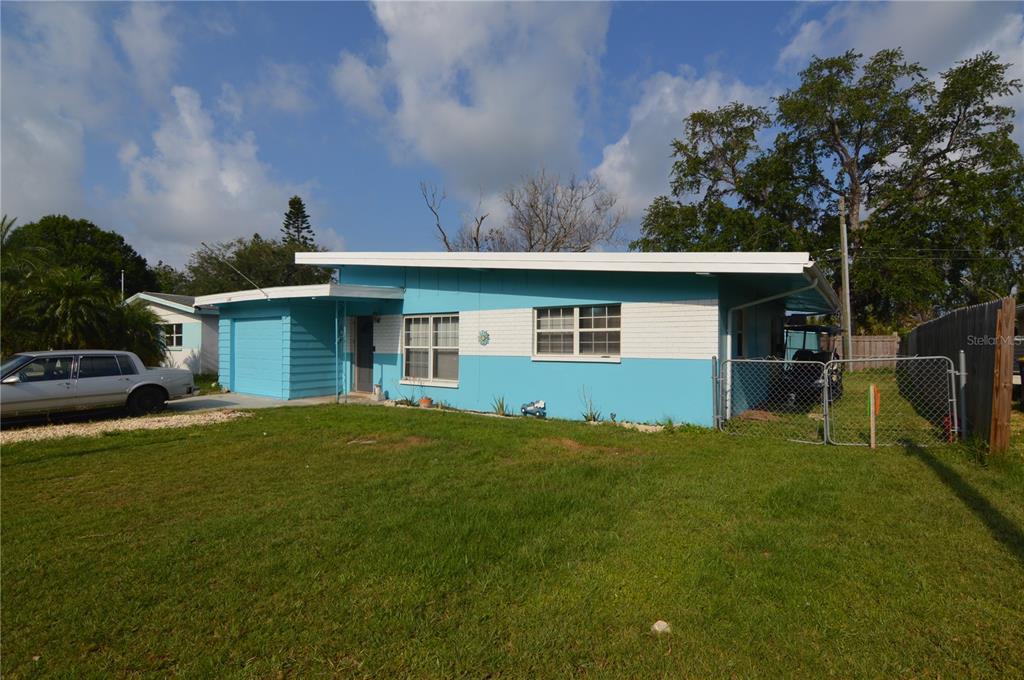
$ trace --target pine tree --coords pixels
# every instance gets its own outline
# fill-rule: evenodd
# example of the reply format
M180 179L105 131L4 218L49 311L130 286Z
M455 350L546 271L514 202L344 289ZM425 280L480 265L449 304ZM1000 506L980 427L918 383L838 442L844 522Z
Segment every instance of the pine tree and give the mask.
M289 210L285 213L282 228L284 242L296 245L303 249L312 250L315 246L315 235L303 202L299 196L292 196L289 201Z

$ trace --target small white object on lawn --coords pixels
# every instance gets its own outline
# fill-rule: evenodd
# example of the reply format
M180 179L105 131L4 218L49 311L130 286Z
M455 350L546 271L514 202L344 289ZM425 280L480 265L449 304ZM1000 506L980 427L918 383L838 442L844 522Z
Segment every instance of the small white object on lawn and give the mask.
M662 620L658 620L652 625L651 630L652 634L659 635L666 634L671 632L671 628L669 623Z

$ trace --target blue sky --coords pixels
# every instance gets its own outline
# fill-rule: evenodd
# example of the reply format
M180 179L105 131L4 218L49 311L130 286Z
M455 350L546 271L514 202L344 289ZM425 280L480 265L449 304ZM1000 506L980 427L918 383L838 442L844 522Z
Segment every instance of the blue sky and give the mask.
M446 188L445 220L453 226L480 206L500 217L500 192L519 177L543 166L561 174L595 175L617 194L628 218L622 240L634 235L638 218L652 197L667 190L670 144L688 113L738 100L761 105L794 84L797 72L811 56L900 46L935 73L984 48L998 52L1024 78L1024 5L1017 3L792 4L788 3L517 3L386 4L322 3L37 4L5 2L0 6L2 25L2 210L24 223L56 211L84 217L121 232L149 259L182 264L202 240L225 240L255 232L276 236L289 195L303 195L324 246L353 250L433 250L439 247L417 186L423 180Z

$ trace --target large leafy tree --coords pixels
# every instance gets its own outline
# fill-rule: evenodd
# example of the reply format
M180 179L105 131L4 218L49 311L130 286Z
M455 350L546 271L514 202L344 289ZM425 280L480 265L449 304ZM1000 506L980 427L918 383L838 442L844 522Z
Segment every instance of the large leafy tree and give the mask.
M86 221L85 226L67 218L39 220L43 227L28 225L16 230L14 220L4 216L0 224L0 355L5 357L16 352L51 349L116 349L133 351L149 364L159 363L163 356L164 346L158 328L159 319L147 308L128 308L120 302L119 287L115 289L102 269L89 268L89 263L104 261L88 248L81 249L84 264L67 264L66 254L53 246L64 243L65 228L70 225L95 245L105 242L115 247L124 246L125 261L135 261L130 257L133 252L120 238L106 238L113 232L104 232ZM56 236L52 242L41 237L47 233Z
M155 278L145 259L116 232L102 229L86 219L76 219L63 215L48 215L35 222L13 229L7 238L5 245L19 252L38 253L45 251L47 265L53 267L80 267L95 274L106 288L119 292L121 271L124 270L126 296L145 290L153 290L156 284Z
M899 329L943 309L1001 294L1024 275L1024 189L1024 158L1011 137L1013 111L998 100L1021 89L1021 82L1007 78L1007 66L985 52L941 74L940 84L933 83L918 64L908 63L900 50L884 50L865 61L856 52L814 61L800 74L800 85L775 99L775 111L734 103L714 111L697 111L686 120L683 139L675 140L670 196L657 197L644 215L641 237L630 245L638 250L811 250L827 267L837 264L837 198L845 197L852 245L852 293L855 321L861 330ZM765 150L759 142L775 134Z
M0 316L3 332L0 336L0 353L5 357L17 352L52 349L108 349L134 351L148 365L158 364L163 357L164 345L159 330L159 319L146 307L121 304L118 294L108 288L99 276L80 267L38 268L2 273Z
M295 253L314 249L295 242L266 239L255 233L252 238L243 238L202 248L194 252L186 268L187 282L184 286L185 292L192 295L203 295L226 291L253 288L253 283L262 288L277 286L314 284L330 281L330 271L316 267L295 264Z

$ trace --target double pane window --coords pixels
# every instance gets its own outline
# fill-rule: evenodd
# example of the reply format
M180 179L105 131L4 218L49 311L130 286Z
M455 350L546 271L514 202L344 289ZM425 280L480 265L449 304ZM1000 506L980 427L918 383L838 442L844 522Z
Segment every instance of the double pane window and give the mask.
M540 308L535 310L535 351L536 355L589 356L600 356L604 357L619 356L621 351L621 304L573 307Z
M459 318L457 314L410 316L404 319L404 378L410 380L439 381L454 382L458 380L459 353Z

